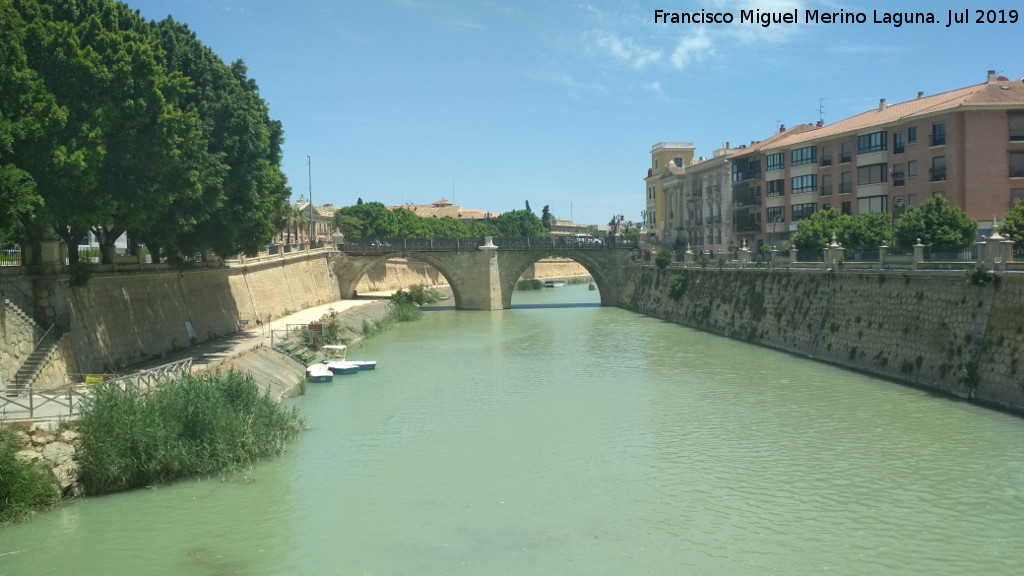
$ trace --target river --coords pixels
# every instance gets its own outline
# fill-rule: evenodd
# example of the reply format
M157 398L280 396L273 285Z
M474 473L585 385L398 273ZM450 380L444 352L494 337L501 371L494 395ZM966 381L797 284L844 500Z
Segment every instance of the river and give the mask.
M392 575L945 574L1019 574L1024 561L1024 420L858 374L596 304L599 296L584 285L515 293L512 310L492 313L438 310L351 348L349 358L379 360L379 369L308 386L294 401L310 426L280 459L256 464L244 474L197 480L73 502L20 525L0 529L0 576L54 574L243 575Z

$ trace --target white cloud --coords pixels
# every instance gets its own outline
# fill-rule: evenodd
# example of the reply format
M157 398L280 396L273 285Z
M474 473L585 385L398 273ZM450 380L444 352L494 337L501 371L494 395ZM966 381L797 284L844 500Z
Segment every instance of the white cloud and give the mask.
M691 36L683 38L677 45L671 58L672 64L678 69L682 69L693 63L702 61L717 54L715 43L705 28L700 28L697 33Z
M662 84L658 81L654 81L644 86L645 89L651 92L658 93L662 93Z
M602 52L610 56L617 61L625 63L635 69L640 69L648 65L659 62L663 56L661 51L644 47L628 37L621 37L613 33L605 31L598 31L591 34L595 46Z

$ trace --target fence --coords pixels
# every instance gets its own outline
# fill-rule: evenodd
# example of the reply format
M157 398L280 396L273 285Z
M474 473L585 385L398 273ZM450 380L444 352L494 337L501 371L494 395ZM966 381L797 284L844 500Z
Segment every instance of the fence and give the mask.
M131 387L144 392L149 392L162 383L184 377L191 373L192 357L128 375L110 377L110 375L68 375L69 380L73 379L77 381L62 386L50 388L35 388L23 391L16 397L0 396L0 421L64 418L70 418L79 415L88 402L94 385L93 380L104 381L126 389Z
M20 248L12 247L0 247L0 266L22 266L22 253Z

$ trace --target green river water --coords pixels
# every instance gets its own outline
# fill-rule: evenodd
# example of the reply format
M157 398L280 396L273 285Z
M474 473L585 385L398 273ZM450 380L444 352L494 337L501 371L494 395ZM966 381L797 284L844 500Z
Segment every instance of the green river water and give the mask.
M378 370L306 386L305 394L293 400L310 426L280 459L256 464L246 475L194 480L134 492L79 500L19 525L0 529L0 575L536 575L815 574L1021 574L1024 570L1024 420L868 377L597 304L599 296L582 285L515 294L513 310L497 312L434 311L350 349L349 358L379 360Z

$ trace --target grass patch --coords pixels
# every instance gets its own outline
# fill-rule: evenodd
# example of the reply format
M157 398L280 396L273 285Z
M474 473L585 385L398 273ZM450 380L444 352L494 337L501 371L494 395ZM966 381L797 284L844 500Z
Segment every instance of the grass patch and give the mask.
M286 443L300 431L302 423L295 411L285 411L266 395L261 394L251 376L235 372L187 377L166 383L150 393L143 393L133 388L122 389L116 385L99 384L78 423L82 444L79 479L87 494L102 494L168 482L188 477L240 469L261 458L279 455L284 451Z
M24 520L32 516L35 512L52 506L60 501L61 493L55 478L47 466L37 462L25 462L17 457L17 453L24 448L15 429L8 427L0 427L0 524L8 524Z

